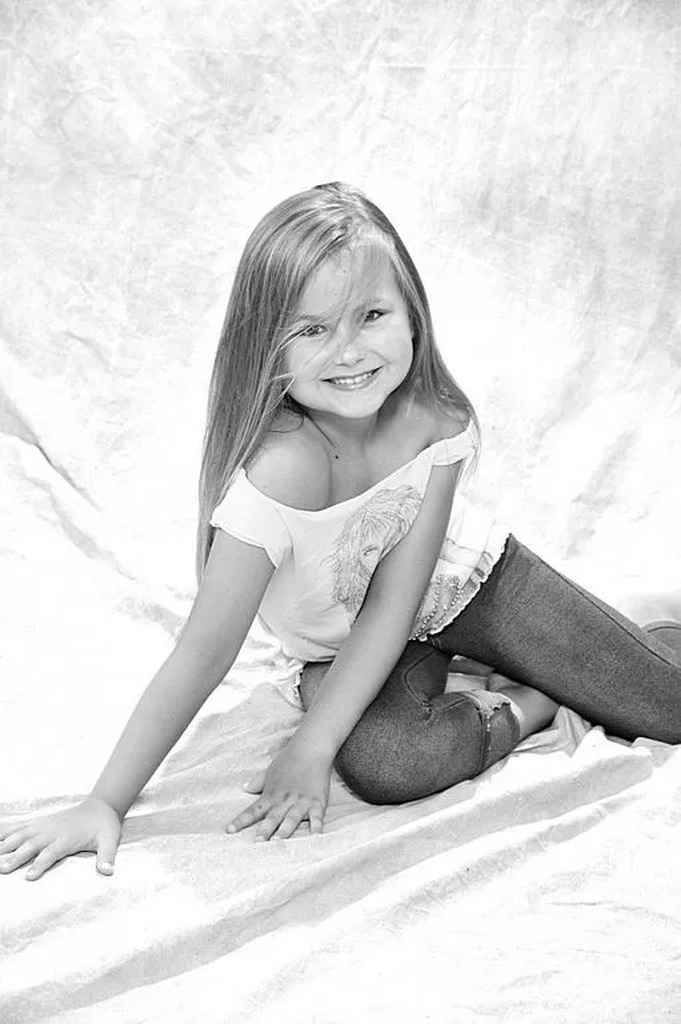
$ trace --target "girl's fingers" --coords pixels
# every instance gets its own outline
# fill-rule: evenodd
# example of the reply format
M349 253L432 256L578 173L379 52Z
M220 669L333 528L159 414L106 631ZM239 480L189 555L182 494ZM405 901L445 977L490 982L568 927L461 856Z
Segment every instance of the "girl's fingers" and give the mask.
M320 806L315 806L310 808L308 816L309 820L310 834L323 834L323 827L324 811Z
M268 810L269 804L262 800L258 800L241 813L227 825L226 830L229 833L233 833L251 825L256 821L260 820L264 817Z
M28 831L22 828L7 834L5 838L0 841L0 854L8 853L17 849L29 836Z
M103 833L98 839L97 845L96 868L98 872L107 875L111 875L113 871L115 859L119 843L120 831L118 834L112 833Z
M265 772L244 782L242 787L246 792L253 793L261 793L264 787Z
M280 804L271 808L267 814L263 819L261 824L257 831L256 839L263 840L269 840L278 829L290 810L290 801L285 804Z
M323 830L324 808L317 802L308 805L304 800L293 804L290 798L282 798L277 802L262 799L254 803L229 823L226 828L227 833L233 833L260 821L261 824L257 831L257 839L268 840L273 837L285 839L290 837L305 818L309 818L311 833L320 834Z
M68 852L56 841L46 846L37 856L27 872L25 876L27 880L34 880L38 878L55 863L63 858Z
M302 820L307 816L307 811L304 805L299 805L288 810L275 833L275 838L287 839L296 831Z
M36 839L30 839L25 841L13 852L0 857L0 870L4 873L8 873L20 867L35 856L44 846L45 844Z

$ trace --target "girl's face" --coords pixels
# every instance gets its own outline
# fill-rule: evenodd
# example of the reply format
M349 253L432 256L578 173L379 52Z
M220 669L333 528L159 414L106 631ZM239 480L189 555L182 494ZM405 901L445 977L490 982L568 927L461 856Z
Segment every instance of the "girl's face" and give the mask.
M347 252L326 261L311 278L303 292L297 313L306 325L301 328L287 348L286 370L294 379L288 393L305 409L324 414L358 420L374 416L388 397L406 379L413 357L412 337L407 308L400 294L388 258L382 259L378 266Z

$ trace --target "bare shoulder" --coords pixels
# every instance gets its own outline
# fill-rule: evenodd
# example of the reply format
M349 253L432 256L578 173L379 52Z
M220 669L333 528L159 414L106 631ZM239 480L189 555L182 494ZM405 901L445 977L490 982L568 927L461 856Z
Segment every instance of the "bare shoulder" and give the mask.
M409 414L413 425L413 429L422 439L424 448L442 439L453 437L465 430L469 422L469 412L464 408L455 406L445 407L437 407L427 403L421 399L415 399L411 404Z
M467 409L460 407L453 406L448 408L444 408L435 412L434 416L437 426L437 435L436 440L453 437L465 431L470 421L470 415Z
M328 504L331 485L331 475L328 457L319 441L308 429L306 423L281 421L268 435L264 443L246 467L247 476L253 485L273 500L297 509L313 511L323 508Z

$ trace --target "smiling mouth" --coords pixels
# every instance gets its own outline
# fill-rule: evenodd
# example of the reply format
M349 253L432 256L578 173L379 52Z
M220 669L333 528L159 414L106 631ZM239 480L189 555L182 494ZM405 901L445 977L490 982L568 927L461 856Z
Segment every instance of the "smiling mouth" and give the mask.
M378 372L380 367L360 374L349 376L342 376L327 378L325 382L344 389L349 390L360 388L370 382Z

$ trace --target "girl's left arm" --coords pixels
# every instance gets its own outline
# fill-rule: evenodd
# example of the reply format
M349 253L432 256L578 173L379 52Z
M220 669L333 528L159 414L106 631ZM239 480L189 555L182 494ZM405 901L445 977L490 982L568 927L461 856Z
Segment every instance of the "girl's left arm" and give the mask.
M462 463L433 467L421 507L414 523L406 535L379 564L373 575L366 597L349 635L327 672L312 704L292 738L271 763L260 784L252 787L254 792L262 792L260 798L231 822L228 831L236 831L257 821L262 821L258 831L261 838L288 838L304 818L309 818L311 832L321 832L331 769L337 752L364 711L377 695L400 656L409 638L415 617L433 572L443 543Z
M349 635L325 676L313 704L297 730L296 737L306 747L322 751L332 760L364 711L377 695L402 653L411 633L415 617L432 575L445 537L461 463L450 466L433 466L422 505L414 524L405 536L379 564L375 571L363 605Z

